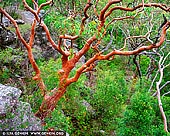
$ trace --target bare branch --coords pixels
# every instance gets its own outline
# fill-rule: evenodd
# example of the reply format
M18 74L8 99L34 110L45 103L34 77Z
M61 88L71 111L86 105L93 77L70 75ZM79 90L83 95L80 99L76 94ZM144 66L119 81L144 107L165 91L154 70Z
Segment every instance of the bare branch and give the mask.
M164 93L162 96L164 96L170 94L170 90L169 92Z
M165 115L162 105L160 91L160 85L162 81L163 77L163 68L161 66L161 62L163 58L164 57L161 57L158 65L160 74L160 77L158 82L156 82L157 95L159 107L163 120L164 124L164 129L167 133L168 132L167 123L166 115Z
M160 87L160 91L169 84L170 84L170 81L167 81L165 84Z

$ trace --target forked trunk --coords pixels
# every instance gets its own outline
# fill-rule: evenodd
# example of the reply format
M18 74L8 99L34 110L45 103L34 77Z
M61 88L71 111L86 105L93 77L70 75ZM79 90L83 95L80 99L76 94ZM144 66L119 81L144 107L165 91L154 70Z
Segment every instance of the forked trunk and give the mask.
M43 119L52 112L55 108L57 104L57 103L62 96L63 96L66 91L66 86L62 86L64 87L61 87L57 89L53 89L50 93L46 94L41 105L39 109L35 114L35 116L41 119Z

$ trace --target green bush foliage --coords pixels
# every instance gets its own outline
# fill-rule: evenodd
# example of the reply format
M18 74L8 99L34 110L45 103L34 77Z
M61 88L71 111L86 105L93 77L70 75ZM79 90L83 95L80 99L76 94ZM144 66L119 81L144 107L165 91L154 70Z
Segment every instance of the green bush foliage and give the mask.
M130 103L126 108L124 112L123 116L119 121L119 127L117 131L118 136L128 136L126 135L140 136L138 135L144 136L148 135L153 136L158 136L163 135L161 136L166 136L166 132L164 132L163 127L162 121L157 102L157 99L152 97L144 88L142 90L140 89L137 90L131 98Z
M29 6L33 8L33 4L32 0L26 0L26 2L27 2ZM47 1L45 0L38 0L38 5L42 4L43 3Z
M22 61L23 63L24 57L22 57L23 53L19 51L21 50L19 49L7 48L3 50L0 49L0 65L1 63L0 68L0 82L2 83L6 83L7 80L12 76L18 75L22 75L22 72L24 72L20 70L21 66Z
M94 84L92 88L85 85L88 80L86 76L84 75L75 83L69 86L66 93L63 97L59 102L55 110L50 117L46 119L47 126L44 128L52 127L67 131L70 135L109 135L115 131L117 127L118 121L117 119L121 114L125 106L128 90L126 81L124 79L124 70L117 70L122 63L118 65L117 64L121 58L118 58L117 63L113 63L112 61L108 62L102 62L98 64L97 71L94 75L97 81ZM83 101L87 101L91 106L87 107L83 105ZM108 67L108 70L106 71L103 70L104 67ZM42 65L42 69L47 69L43 67L45 65ZM49 84L53 80L48 80ZM49 70L48 72L49 76L50 74ZM46 64L45 67L48 65L50 64Z

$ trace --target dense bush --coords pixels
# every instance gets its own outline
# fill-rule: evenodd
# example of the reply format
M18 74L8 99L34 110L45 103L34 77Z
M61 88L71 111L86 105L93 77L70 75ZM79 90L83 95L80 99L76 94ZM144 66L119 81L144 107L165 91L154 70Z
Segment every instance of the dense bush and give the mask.
M78 81L70 86L69 87L66 93L62 99L60 99L55 111L51 115L51 117L46 118L47 126L44 128L52 128L59 129L67 131L70 135L108 135L112 134L116 130L118 122L118 118L121 114L124 108L126 102L128 90L128 86L124 78L124 70L120 71L120 67L122 63L118 65L120 59L119 57L116 63L110 62L103 62L98 65L97 70L94 74L93 81L89 81L85 75L81 77ZM55 83L57 83L57 76L55 80L50 78L54 77L56 70L53 66L56 64L56 69L58 66L59 60L53 61L55 60L51 60L44 65L44 62L42 63L39 62L41 66L43 78L46 78L47 82L48 82L49 86L54 86ZM82 104L86 101L91 106L87 107ZM87 86L87 82L92 82L92 88ZM108 67L108 70L106 71L103 70L103 66ZM37 105L33 107L38 107ZM119 71L117 70L119 67ZM118 75L120 76L115 76ZM36 99L35 100L36 103Z
M136 91L131 98L130 103L126 108L124 112L123 116L119 121L119 127L117 131L118 136L128 136L126 135L140 136L138 135L144 136L148 135L153 136L166 136L166 132L164 132L163 127L162 120L161 122L161 117L157 102L157 99L152 97L147 91L144 87L141 91L141 89L136 90ZM168 111L169 111L169 109L165 109Z
M19 70L21 69L21 64L24 60L23 53L19 51L21 50L19 49L7 48L3 50L0 50L0 65L1 63L0 68L0 81L1 83L5 83L7 79L8 80L11 76L20 75L20 76L22 75L24 71Z

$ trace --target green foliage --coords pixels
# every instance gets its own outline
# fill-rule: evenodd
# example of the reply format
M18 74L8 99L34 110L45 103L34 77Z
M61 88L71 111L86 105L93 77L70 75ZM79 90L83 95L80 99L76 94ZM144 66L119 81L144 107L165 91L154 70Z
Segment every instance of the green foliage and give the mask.
M20 8L20 3L23 3L21 1L23 0L14 0L16 1L12 0L2 0L0 3L0 7L6 8L5 9L7 13L8 11L8 13L13 19L17 19L21 18L21 16L18 12L18 8Z
M101 131L105 131L104 135L108 135L117 128L117 118L120 116L125 104L128 90L126 82L123 77L124 75L124 71L120 69L122 63L119 62L121 58L117 58L114 64L112 61L108 62L103 62L99 63L97 70L98 72L93 74L97 78L97 82L93 84L93 89L85 86L87 80L85 75L81 76L78 82L74 83L68 87L66 94L60 99L57 106L55 111L53 112L51 116L46 119L48 125L44 128L53 127L58 128L64 130L68 132L72 135L102 135ZM87 107L83 105L83 101L87 101L92 107ZM107 72L102 69L108 67ZM119 71L117 70L119 66Z
M150 58L146 56L142 55L142 57L141 55L139 59L141 60L139 60L140 66L143 68L141 69L142 75L146 75L147 73L146 72L148 67L150 63Z
M88 88L87 89L84 85L86 80L86 78L84 74L83 76L81 76L79 80L75 83L74 83L68 87L66 94L63 97L59 102L59 105L61 105L61 107L65 115L70 118L71 122L70 134L77 135L82 134L88 131L87 129L89 125L88 122L88 112L87 112L85 107L82 104L83 96L82 98L81 93L87 92Z
M58 106L57 105L56 111L55 109L53 113L52 111L51 117L49 117L45 119L46 125L44 128L46 130L49 128L55 128L53 129L57 130L61 129L67 132L68 133L72 132L70 131L71 127L71 121L70 117L66 117Z
M54 30L57 34L58 35L62 34L66 34L66 33L70 35L74 35L78 34L79 30L78 32L79 28L80 22L79 22L76 20L66 17L61 15L60 13L56 12L52 11L54 12L52 12L46 16L46 17L44 21L46 23L50 30L53 29L52 32L54 32Z
M131 98L130 104L127 106L123 116L124 117L119 120L119 129L117 130L118 136L124 136L131 135L136 136L140 135L143 136L148 135L153 136L166 135L166 133L164 132L162 123L158 122L160 121L160 118L155 114L157 114L157 110L155 110L155 106L157 106L157 100L152 97L144 88L141 92L140 90L142 89L139 89ZM156 122L158 123L155 123Z
M60 14L64 15L64 16L68 15L69 11L74 11L76 13L82 14L83 10L82 10L87 2L86 0L81 0L77 1L73 0L63 0L61 1L57 0L59 1L54 1L55 5L59 6L57 7L57 11L61 13Z
M12 48L8 48L4 50L0 50L0 60L1 64L4 63L8 63L12 61L13 59L12 52Z
M12 7L11 7L7 9L8 14L14 19L18 19L22 17L21 16L17 11L18 10Z
M27 4L31 7L33 8L33 4L32 0L26 0ZM39 5L46 2L46 0L38 0L38 5Z
M49 61L40 61L40 60L37 62L41 71L41 75L47 86L47 90L51 90L55 88L56 87L57 87L59 79L58 80L58 75L57 71L61 68L61 60L59 59L55 60L51 58Z
M86 123L85 118L87 117L85 107L83 107L81 103L82 99L82 98L80 95L80 93L85 91L87 88L84 87L84 83L87 77L83 76L77 82L69 86L66 93L59 101L55 111L52 113L51 117L47 117L46 120L47 125L45 128L45 129L51 127L67 131L70 134L74 133L75 134L80 133L80 130L84 129L87 124ZM84 133L83 131L82 133Z
M20 101L28 102L31 106L32 108L32 110L35 114L36 110L37 112L42 102L43 98L40 90L38 89L35 91L31 90L34 91L30 94L24 95L20 98ZM35 86L33 83L29 85Z
M116 118L120 115L127 97L127 86L125 81L123 78L124 72L122 71L118 71L117 69L120 65L115 64L112 62L101 62L98 66L98 71L95 75L97 74L97 80L95 88L95 90L89 90L87 87L87 90L83 91L83 96L82 96L86 101L90 103L92 107L91 112L79 107L79 110L75 110L79 113L79 112L83 113L78 115L78 118L76 117L78 124L77 124L81 131L78 130L73 133L76 134L83 135L88 134L92 134L90 135L98 134L102 135L101 130L104 130L106 135L107 134L112 133L110 132L117 128L117 122ZM104 66L105 66L109 67L107 71L103 71ZM119 77L115 76L115 75L119 74ZM77 98L76 96L76 102L77 100L78 96ZM74 101L74 96L73 99Z
M31 25L29 24L22 24L24 25L19 25L19 27L21 34L25 34L29 32L27 31L31 29ZM15 31L16 30L11 29L11 30Z
M103 130L107 132L107 134L112 131L116 129L117 125L117 119L116 119L121 113L124 107L125 101L126 103L128 89L127 86L126 82L124 79L124 72L125 71L121 70L120 71L121 63L119 64L115 62L109 61L111 62L102 62L97 66L99 67L97 71L98 73L97 80L97 84L95 90L96 90L92 97L92 99L90 99L90 103L91 103L96 112L95 118L97 123L102 127L99 127L99 130ZM104 68L107 67L107 71L101 69L103 69ZM119 72L118 70L119 67Z
M166 96L168 97L165 96L161 98L163 107L167 120L168 129L170 132L170 105L169 107L170 101L170 97Z
M73 18L65 16L64 16L60 13L56 11L54 11L52 12L46 16L44 21L52 33L55 33L55 37L57 34L57 36L65 34L72 35L79 35L80 28L81 22L81 18L78 16L75 17L77 18ZM93 20L92 20L88 22L87 23L83 32L76 41L75 41L78 46L78 48L82 48L84 45L86 40L95 33L96 33L97 27L97 22L96 22Z
M23 58L21 57L23 53L22 52L21 53L19 49L7 48L3 50L0 50L0 65L1 63L0 68L0 82L2 83L6 83L4 82L10 78L8 77L11 77L14 71L15 73L16 74L21 74L21 71L19 70L21 66L21 62L23 61Z

